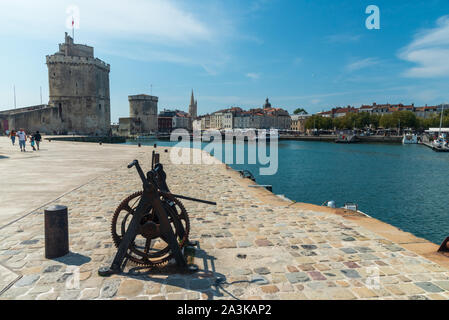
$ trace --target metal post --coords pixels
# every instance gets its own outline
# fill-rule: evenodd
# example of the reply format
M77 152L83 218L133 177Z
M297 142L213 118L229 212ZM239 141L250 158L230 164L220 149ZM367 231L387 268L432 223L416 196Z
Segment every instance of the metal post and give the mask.
M49 207L44 211L45 215L45 258L50 259L60 257L66 255L69 251L68 219L68 211L67 206L55 205Z

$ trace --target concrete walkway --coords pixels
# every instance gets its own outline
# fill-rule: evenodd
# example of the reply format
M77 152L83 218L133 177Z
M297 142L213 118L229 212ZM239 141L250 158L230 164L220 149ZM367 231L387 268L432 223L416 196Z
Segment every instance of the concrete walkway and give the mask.
M133 160L139 153L137 147L131 148L119 145L78 143L72 142L42 141L40 151L33 151L28 141L26 151L21 153L17 139L14 147L6 136L0 136L0 197L2 205L0 209L0 228L5 225L25 215L31 211L86 183L100 174L110 171L119 165L123 165Z
M448 257L437 253L434 245L373 219L357 216L344 211L284 201L265 191L247 187L250 182L222 164L200 165L172 165L164 148L158 148L168 175L168 183L174 193L216 201L216 207L192 202L183 201L189 213L191 240L199 240L200 246L194 252L194 262L200 266L200 272L192 275L182 275L135 268L130 264L124 274L101 279L97 274L98 267L109 264L116 251L113 245L110 233L111 216L122 199L141 188L136 172L125 167L129 157L137 155L146 170L149 166L153 147L81 145L62 142L54 145L57 150L65 150L65 162L59 165L60 177L64 178L64 171L78 165L78 172L83 172L80 160L86 165L93 161L81 160L83 149L84 156L102 161L106 168L96 167L96 173L104 173L96 179L85 184L95 173L81 181L83 185L53 202L69 206L70 254L61 258L50 260L44 258L43 209L37 209L21 220L2 229L0 233L0 273L10 280L1 282L0 299L449 299L449 278ZM45 160L41 158L23 158L31 166L37 161ZM23 157L9 153L9 161ZM14 181L5 180L8 184L17 188ZM107 149L102 160L99 151ZM56 155L52 163L58 163Z

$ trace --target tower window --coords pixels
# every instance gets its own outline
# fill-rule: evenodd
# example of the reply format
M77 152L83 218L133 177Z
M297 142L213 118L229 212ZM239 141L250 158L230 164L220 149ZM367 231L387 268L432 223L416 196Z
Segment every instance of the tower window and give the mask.
M101 104L98 105L99 110L101 110Z

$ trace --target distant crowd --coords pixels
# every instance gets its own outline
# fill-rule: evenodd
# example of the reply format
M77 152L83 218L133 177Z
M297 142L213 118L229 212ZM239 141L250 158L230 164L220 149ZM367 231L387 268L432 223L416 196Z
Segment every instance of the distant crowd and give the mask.
M13 146L15 145L16 139L17 137L19 144L19 145L21 152L26 152L26 144L28 140L33 151L38 151L40 148L40 143L42 139L41 135L38 130L33 134L27 135L27 134L23 128L22 127L19 131L11 130L12 131L7 130L5 131L6 135L10 138Z

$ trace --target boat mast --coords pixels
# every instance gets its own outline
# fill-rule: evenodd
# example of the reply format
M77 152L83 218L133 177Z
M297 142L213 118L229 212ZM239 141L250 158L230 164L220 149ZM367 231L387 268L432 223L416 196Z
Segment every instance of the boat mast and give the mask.
M441 105L441 112L440 123L439 132L438 139L441 135L442 124L444 109L444 105Z

